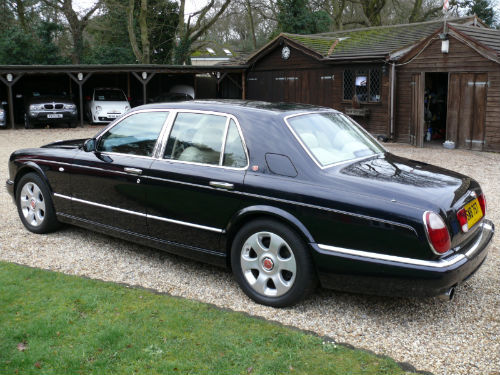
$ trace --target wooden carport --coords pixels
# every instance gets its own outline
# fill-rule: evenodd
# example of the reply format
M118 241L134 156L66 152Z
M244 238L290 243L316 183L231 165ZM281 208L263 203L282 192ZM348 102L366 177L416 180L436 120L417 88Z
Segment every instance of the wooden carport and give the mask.
M20 79L32 75L54 75L59 78L68 77L77 85L78 89L80 120L80 125L83 125L83 99L84 85L93 76L100 74L114 74L118 73L126 74L128 93L130 96L131 76L142 86L142 102L146 104L148 99L147 90L148 85L155 76L162 75L176 76L189 75L210 75L216 83L219 92L225 93L230 92L232 96L239 95L243 100L245 96L245 72L247 67L243 65L201 66L149 65L18 65L0 66L0 81L7 87L8 116L11 128L15 127L14 99L13 88ZM234 90L220 90L229 84Z

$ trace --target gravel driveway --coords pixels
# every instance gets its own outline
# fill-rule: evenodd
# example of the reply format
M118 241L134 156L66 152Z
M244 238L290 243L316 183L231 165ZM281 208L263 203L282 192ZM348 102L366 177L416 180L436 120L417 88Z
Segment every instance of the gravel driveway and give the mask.
M218 306L248 313L329 336L335 340L371 350L414 365L417 369L438 374L500 374L500 244L497 234L486 262L473 278L457 289L455 298L451 303L432 298L426 299L404 298L385 298L321 290L299 305L292 308L276 309L255 304L240 291L231 274L223 270L73 227L67 227L51 235L34 235L23 228L15 208L3 185L7 177L7 161L11 152L19 148L37 146L59 139L82 138L96 134L98 127L72 129L12 130L0 130L0 216L2 224L0 234L0 259L37 267L103 280L137 285L214 304ZM446 167L472 176L481 183L488 200L488 217L495 222L496 228L500 230L500 154L484 153L437 148L417 149L406 145L392 144L387 148L396 154Z

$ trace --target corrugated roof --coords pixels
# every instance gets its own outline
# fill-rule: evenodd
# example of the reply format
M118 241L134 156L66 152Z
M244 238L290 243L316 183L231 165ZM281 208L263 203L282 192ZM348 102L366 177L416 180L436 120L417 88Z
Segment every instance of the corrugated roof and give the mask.
M284 33L281 35L319 54L326 59L383 58L392 52L416 43L421 40L429 36L441 28L444 22L444 18L439 20L409 24L366 28L326 33L307 35L303 35ZM474 16L468 17L449 19L448 22L453 25L457 25L470 23L474 21ZM332 44L339 40L332 52L331 50Z
M459 32L464 34L471 38L477 42L495 51L498 56L500 56L500 30L481 28L471 26L457 25L453 25L451 26Z

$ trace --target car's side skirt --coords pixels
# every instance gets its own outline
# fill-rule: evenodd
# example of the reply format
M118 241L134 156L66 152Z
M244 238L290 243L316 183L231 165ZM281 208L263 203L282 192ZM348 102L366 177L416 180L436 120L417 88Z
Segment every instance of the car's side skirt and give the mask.
M63 213L57 212L56 214L59 221L92 230L101 233L147 246L192 259L223 267L227 267L226 257L225 253L210 250L186 245L156 238L125 230L108 225L81 218Z

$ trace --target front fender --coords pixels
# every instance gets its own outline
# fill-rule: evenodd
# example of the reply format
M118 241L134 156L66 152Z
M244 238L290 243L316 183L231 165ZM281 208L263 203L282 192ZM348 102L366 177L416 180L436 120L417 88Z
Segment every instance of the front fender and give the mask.
M51 194L54 192L44 170L37 164L31 161L27 161L29 162L23 163L19 166L15 174L14 181L14 198L17 189L17 185L22 176L28 173L33 172L37 173L43 180L46 184Z

